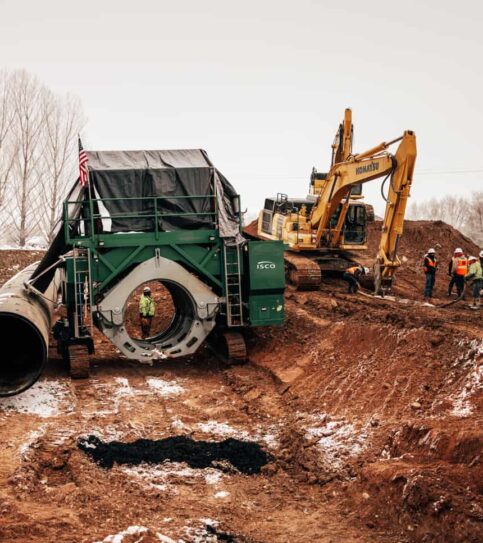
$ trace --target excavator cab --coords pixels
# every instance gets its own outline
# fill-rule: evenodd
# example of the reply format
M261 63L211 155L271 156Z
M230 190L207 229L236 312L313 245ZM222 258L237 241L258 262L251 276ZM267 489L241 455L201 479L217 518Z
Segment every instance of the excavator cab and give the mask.
M347 213L342 233L343 237L343 245L363 245L366 243L367 233L367 221L366 206L363 204L350 204Z
M305 221L309 217L316 200L315 198L288 198L286 194L278 193L276 198L270 198L266 199L262 213L261 232L270 235L275 235L281 238L281 232L284 225L284 218L290 215L294 217L290 230L294 231L298 230L298 221Z

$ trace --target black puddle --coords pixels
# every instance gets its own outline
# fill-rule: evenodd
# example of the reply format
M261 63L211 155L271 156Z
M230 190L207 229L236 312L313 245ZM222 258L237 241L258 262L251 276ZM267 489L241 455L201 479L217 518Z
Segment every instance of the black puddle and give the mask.
M110 469L116 464L138 465L142 463L160 464L166 461L185 463L191 467L201 469L209 467L214 467L224 471L230 471L230 467L226 465L227 461L237 470L245 474L258 474L263 466L267 464L273 457L261 449L259 443L243 441L231 438L218 442L197 441L187 436L176 436L158 440L141 439L128 443L116 441L104 442L94 435L78 440L78 447L102 467Z

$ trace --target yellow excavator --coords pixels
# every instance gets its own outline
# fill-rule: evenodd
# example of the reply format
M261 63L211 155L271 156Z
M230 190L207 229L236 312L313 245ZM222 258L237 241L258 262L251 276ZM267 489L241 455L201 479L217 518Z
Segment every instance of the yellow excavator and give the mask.
M362 153L353 154L352 149L353 136L352 111L346 108L344 118L333 142L331 167L328 173L320 173L313 169L310 182L310 194L305 198L292 198L280 193L274 198L266 198L264 208L259 215L257 227L257 237L261 239L282 240L288 245L285 260L288 281L300 289L313 289L319 286L324 272L330 273L343 271L356 261L354 251L367 249L367 224L373 209L362 202L362 184L384 177L381 192L386 201L386 208L382 226L379 248L373 268L375 293L384 294L390 290L394 274L400 263L397 254L399 241L403 232L403 225L407 201L410 193L417 152L415 133L408 130L401 136L388 142L384 142ZM386 150L395 143L399 145L394 155ZM388 181L387 196L384 196L384 188Z

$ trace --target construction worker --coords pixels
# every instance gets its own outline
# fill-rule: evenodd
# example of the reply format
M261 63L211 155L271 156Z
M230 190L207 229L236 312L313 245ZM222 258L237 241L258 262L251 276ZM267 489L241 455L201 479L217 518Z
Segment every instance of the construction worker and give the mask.
M424 257L424 262L423 264L426 281L425 282L424 296L425 300L430 301L432 297L433 290L435 283L436 274L438 263L436 256L436 252L434 248L430 248Z
M343 275L343 279L348 282L348 293L354 294L358 292L359 286L358 278L361 276L366 274L366 268L360 265L356 265L346 269Z
M143 289L143 293L140 298L139 304L139 308L141 328L142 338L145 339L150 336L151 330L152 320L155 314L155 303L151 293L151 289L147 286Z
M465 281L469 283L472 287L473 303L470 307L477 310L480 306L480 292L483 287L483 272L482 267L476 256L470 256L468 260L469 268L468 273L465 278Z
M461 248L456 248L452 259L449 261L448 274L451 278L448 287L448 296L451 296L454 284L456 286L458 298L462 295L465 281L465 277L468 272L468 262Z

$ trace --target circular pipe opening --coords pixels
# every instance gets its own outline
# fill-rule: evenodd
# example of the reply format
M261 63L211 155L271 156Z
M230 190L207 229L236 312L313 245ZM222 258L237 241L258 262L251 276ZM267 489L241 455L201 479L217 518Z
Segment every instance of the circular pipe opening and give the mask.
M0 313L0 340L2 347L2 355L0 365L0 396L9 396L22 392L34 384L39 377L47 358L47 349L43 338L39 330L29 321L18 315L7 313Z
M189 293L180 285L171 281L160 280L147 282L140 285L131 293L125 305L124 320L125 329L131 339L137 343L146 343L155 344L166 343L179 336L183 331L191 326L195 316L194 303ZM139 308L139 301L145 286L150 287L155 306L155 314L151 321L148 335L143 333Z

